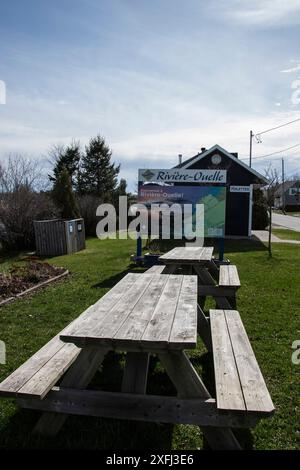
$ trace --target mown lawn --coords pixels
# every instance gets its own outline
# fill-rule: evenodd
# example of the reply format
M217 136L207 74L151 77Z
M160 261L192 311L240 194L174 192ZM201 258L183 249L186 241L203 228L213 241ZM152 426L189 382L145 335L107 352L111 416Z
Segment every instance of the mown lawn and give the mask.
M273 418L262 421L251 433L239 433L245 446L260 449L300 449L299 382L300 365L292 365L291 358L293 341L300 338L300 269L300 246L273 244L273 258L269 259L263 244L243 241L226 242L226 255L238 268L242 284L238 297L238 307L277 410ZM0 309L0 340L5 341L7 349L7 365L0 365L0 381L7 376L73 319L108 290L129 270L137 270L130 264L129 255L135 251L134 241L117 240L103 241L89 239L85 251L69 256L53 258L49 262L68 268L72 275L66 280L51 286L29 298L17 301ZM30 432L39 415L35 412L19 409L12 400L0 399L0 448L73 448L128 449L203 449L202 435L198 427L140 423L82 417L70 417L59 435L52 439L33 436ZM124 354L108 356L103 365L102 373L95 378L93 385L116 391L120 385ZM173 387L154 357L150 363L148 391L152 393L174 393ZM204 376L213 391L211 359L200 343L198 349L191 352L193 364ZM6 258L5 268L10 264ZM213 303L208 300L207 307Z
M300 242L300 232L294 231L295 230L281 229L272 229L272 233L278 237L284 240L299 240Z

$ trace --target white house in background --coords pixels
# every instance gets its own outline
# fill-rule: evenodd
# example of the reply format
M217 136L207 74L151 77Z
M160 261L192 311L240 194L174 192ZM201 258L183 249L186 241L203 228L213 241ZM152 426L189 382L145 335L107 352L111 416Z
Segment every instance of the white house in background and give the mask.
M300 180L294 181L287 181L283 184L282 182L276 191L275 196L275 208L281 208L283 207L288 210L300 210Z

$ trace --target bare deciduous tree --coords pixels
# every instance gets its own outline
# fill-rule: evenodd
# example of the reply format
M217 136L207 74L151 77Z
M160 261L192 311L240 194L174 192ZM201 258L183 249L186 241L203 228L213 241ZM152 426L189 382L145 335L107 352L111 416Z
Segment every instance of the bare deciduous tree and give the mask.
M20 155L8 156L7 164L0 164L0 243L6 247L13 248L33 247L34 238L33 220L49 217L55 214L55 207L46 193L41 192L44 186L45 180L41 167L36 161L31 160L24 156Z
M41 165L38 161L29 158L19 154L9 155L6 163L0 163L0 193L6 193L15 191L20 187L26 187L32 190L44 190L46 179L43 173Z
M269 233L268 240L268 248L269 256L272 257L272 246L271 242L272 228L272 210L274 206L276 192L280 184L279 182L279 178L277 170L270 165L265 171L265 175L268 180L268 183L265 189L266 198L268 207L269 217L269 225L268 229Z

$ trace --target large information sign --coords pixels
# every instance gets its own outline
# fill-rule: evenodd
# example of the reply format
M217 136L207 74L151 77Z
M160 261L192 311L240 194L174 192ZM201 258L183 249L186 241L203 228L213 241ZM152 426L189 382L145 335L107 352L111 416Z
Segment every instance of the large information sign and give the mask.
M196 211L196 204L204 204L204 237L224 237L225 233L225 216L226 194L226 186L223 185L226 180L226 171L216 170L189 170L195 171L213 179L206 181L206 185L202 179L199 185L171 185L152 183L146 183L145 177L139 182L138 191L138 202L144 204L149 209L151 209L151 204L167 204L170 206L175 203L181 205L192 204L192 217L195 217ZM146 172L152 173L152 176L148 175L151 180L157 178L159 173L166 170L139 170L139 176ZM211 183L220 183L219 178L222 178L222 186L219 184L212 187ZM180 170L176 170L178 179L180 176ZM181 182L187 182L185 179ZM206 171L211 172L205 174ZM157 175L154 178L153 174ZM169 172L174 170L167 170ZM186 170L184 170L186 177Z

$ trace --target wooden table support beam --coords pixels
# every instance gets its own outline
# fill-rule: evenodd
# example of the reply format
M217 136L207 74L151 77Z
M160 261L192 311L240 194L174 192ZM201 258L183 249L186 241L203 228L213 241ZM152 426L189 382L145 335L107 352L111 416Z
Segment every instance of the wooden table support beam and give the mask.
M61 386L64 387L70 387L76 389L85 389L92 379L100 366L108 350L90 347L89 347L82 350L79 355L76 362L70 367L62 381ZM51 436L56 436L67 419L67 414L59 414L51 412L52 413L44 413L37 423L33 431L34 433Z
M198 323L197 327L198 333L206 347L208 351L212 352L212 340L211 336L210 325L208 319L205 315L203 310L199 304L198 303L197 310L197 317Z
M145 352L144 353L132 352L127 352L126 357L126 363L123 377L122 386L122 392L127 393L133 393L144 394L146 393L147 381L149 358L149 354Z
M160 354L159 357L166 370L167 373L178 391L179 397L184 398L196 398L207 399L211 397L208 391L187 356L184 351L178 352L171 351L165 354ZM202 431L208 443L212 449L220 450L224 449L233 450L239 450L242 448L230 428L218 427L211 427L201 426Z
M80 390L57 387L53 387L52 391L43 400L26 398L19 399L19 404L24 408L50 412L56 413L79 415L150 422L188 424L203 426L215 426L239 428L245 428L254 427L259 420L258 416L244 413L220 411L218 410L214 399L188 399L166 396L120 393L89 390Z

